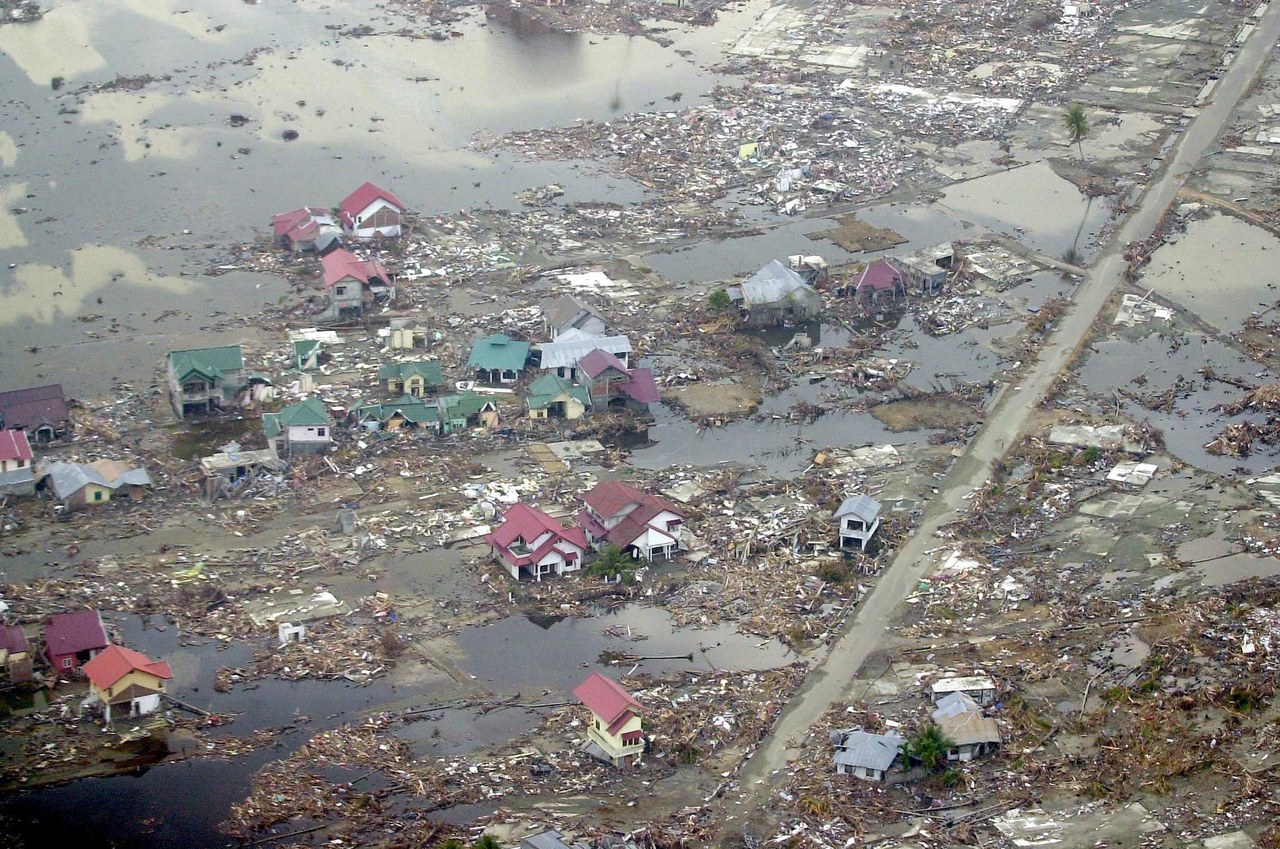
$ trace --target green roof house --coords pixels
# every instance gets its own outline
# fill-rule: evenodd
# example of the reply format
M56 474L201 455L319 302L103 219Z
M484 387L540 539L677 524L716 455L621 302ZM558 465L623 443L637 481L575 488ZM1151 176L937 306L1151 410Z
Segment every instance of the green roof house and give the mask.
M476 371L477 379L487 384L507 384L516 382L525 365L530 349L529 342L513 340L501 333L475 343L466 366Z
M319 366L319 359L323 343L318 339L304 339L293 342L297 370L305 372L318 370Z
M568 420L576 420L585 415L591 404L589 390L555 374L544 374L530 384L526 401L531 419L540 420L551 418L560 418Z
M333 421L325 404L318 398L313 396L301 402L287 406L277 413L267 413L262 416L264 430L269 446L277 457L320 452L332 443L332 433Z
M243 357L240 345L231 346L173 351L168 354L168 381L171 404L179 421L188 415L211 412L225 403L232 401L247 386Z
M391 430L425 428L438 429L440 425L440 414L437 405L407 394L395 401L367 403L357 407L354 414L356 426L369 431Z
M497 405L493 398L474 393L464 393L459 395L443 396L438 400L442 431L446 433L474 426L495 427L499 421Z
M438 361L420 361L416 362L396 362L383 364L379 370L379 378L387 392L394 395L408 394L420 398L427 394L436 390L443 382L441 366Z

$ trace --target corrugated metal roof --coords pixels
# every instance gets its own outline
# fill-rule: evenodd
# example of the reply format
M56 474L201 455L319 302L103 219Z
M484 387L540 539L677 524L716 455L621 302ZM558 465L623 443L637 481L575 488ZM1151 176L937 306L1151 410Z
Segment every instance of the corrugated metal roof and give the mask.
M466 367L471 368L510 371L519 371L523 369L531 346L528 342L514 340L503 334L497 334L474 344Z
M49 477L55 496L61 501L91 483L114 490L124 485L152 486L152 480L146 470L141 468L122 468L114 461L98 461L92 464L85 465L63 462L54 462L42 467L39 473L40 477Z
M540 346L541 356L541 368L550 369L576 366L578 362L594 350L598 349L615 356L632 353L631 344L626 336L605 336L568 339L570 334L565 333L555 342L544 343Z
M839 749L834 756L834 763L838 765L879 770L888 770L901 752L902 746L907 742L905 738L895 734L879 735L859 730L843 732L843 741L837 744Z
M777 303L786 299L794 293L801 290L813 291L798 273L788 268L777 260L772 260L751 277L738 286L748 306Z
M873 522L879 515L881 511L881 503L866 495L857 495L844 500L835 513L835 518L842 518L847 515L851 515L867 523Z

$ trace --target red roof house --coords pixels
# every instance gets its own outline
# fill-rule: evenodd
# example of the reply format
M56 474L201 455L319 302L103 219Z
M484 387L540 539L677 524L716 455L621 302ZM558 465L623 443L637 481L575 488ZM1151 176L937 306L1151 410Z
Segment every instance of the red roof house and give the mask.
M0 461L10 461L18 463L28 463L34 458L25 431L6 429L0 429Z
M578 360L578 370L586 378L594 406L626 407L647 412L649 404L657 402L660 398L652 370L647 368L630 368L617 356L601 349L594 349Z
M343 200L340 206L340 215L345 226L357 239L371 239L380 236L394 238L401 234L402 215L407 208L394 194L369 182L365 182Z
M7 493L22 495L34 494L35 480L33 465L33 453L25 431L8 429L0 429L0 495Z
M888 292L895 298L906 290L907 275L889 261L882 259L868 265L861 273L855 287L856 296L866 301L872 302L877 301L881 293Z
M360 317L366 309L376 303L389 303L394 300L395 292L391 276L377 260L361 260L345 249L337 249L322 257L324 287L329 299L328 317L334 320Z
M588 750L594 755L618 765L630 763L643 752L644 742L641 715L643 708L637 700L616 682L598 672L593 672L572 692L594 715L588 729Z
M102 703L106 721L110 723L113 706L127 706L129 716L145 715L157 709L167 680L173 677L168 662L154 661L140 653L123 647L111 645L83 665L83 670L90 682L90 696Z
M337 244L342 230L333 216L327 209L304 207L273 216L272 221L273 230L277 241L281 246L289 250L314 250L322 252L327 246Z
M604 481L583 495L585 508L577 517L594 546L610 544L651 562L656 554L669 558L680 548L684 514L666 500L617 481Z
M79 668L108 646L109 642L100 615L97 610L85 609L68 613L56 614L46 619L43 626L45 654L55 671L59 673L71 672Z
M58 383L42 386L4 392L0 392L0 428L23 430L37 442L49 441L70 429L70 416L62 388Z
M538 580L553 573L559 575L579 569L588 546L586 536L580 528L566 528L545 512L518 501L504 514L502 524L485 538L490 545L494 555L508 570L513 578L531 577Z
M0 666L3 666L9 680L13 682L26 682L32 680L32 662L31 645L21 625L0 626Z

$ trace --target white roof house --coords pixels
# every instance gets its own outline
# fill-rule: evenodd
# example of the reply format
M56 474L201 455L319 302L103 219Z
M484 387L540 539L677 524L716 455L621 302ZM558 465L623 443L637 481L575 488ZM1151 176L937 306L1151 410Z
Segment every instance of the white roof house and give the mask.
M845 499L833 515L839 526L840 547L849 548L856 544L864 551L880 525L881 503L867 495L857 495Z
M543 343L539 347L541 354L541 369L549 371L555 371L558 376L575 379L578 361L594 350L599 349L615 356L629 367L628 359L632 351L631 343L626 336L598 336L573 329L560 334L554 342Z
M942 699L947 695L958 692L964 693L980 706L988 706L995 702L997 689L995 683L991 678L984 676L946 677L934 682L930 688L930 695L935 704L940 704Z

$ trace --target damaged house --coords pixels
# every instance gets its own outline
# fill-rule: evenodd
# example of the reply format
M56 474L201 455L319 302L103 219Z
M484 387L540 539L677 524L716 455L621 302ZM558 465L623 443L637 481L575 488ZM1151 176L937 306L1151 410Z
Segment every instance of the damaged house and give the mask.
M832 760L838 774L851 775L867 781L886 782L896 764L900 769L906 762L903 749L907 742L905 738L892 733L882 735L870 733L859 729L830 731L830 740L836 750Z
M743 283L725 288L731 302L737 308L742 324L749 327L762 327L815 320L820 315L823 306L821 296L796 272L776 260L772 260Z
M243 355L239 345L221 347L183 350L170 352L168 356L168 385L171 405L179 421L189 415L209 413L235 400L247 385Z
M547 513L518 501L507 510L500 525L485 537L495 558L504 566L514 579L531 578L538 581L552 574L561 575L580 569L587 547L587 539L580 528L567 529Z
M145 468L131 466L123 461L101 459L88 464L53 462L41 467L38 472L37 492L50 492L63 507L73 510L106 503L122 496L135 500L140 499L153 482Z
M343 225L351 235L360 240L365 241L380 237L385 238L397 238L401 235L403 218L406 206L392 193L369 182L365 182L342 201L339 208L339 214Z
M575 420L582 418L591 408L591 398L587 388L552 374L546 374L537 378L529 385L526 403L530 418L536 420L554 419Z
M34 466L34 456L25 431L5 429L0 429L0 494L29 495L33 493L35 487Z
M574 330L593 336L603 335L607 328L605 320L590 308L584 305L571 295L562 295L557 298L545 301L540 304L543 317L543 330L553 342L565 333Z
M603 481L582 496L586 508L577 517L593 547L611 544L643 560L652 561L656 555L669 559L680 550L684 516L677 508L665 500L617 481Z
M978 703L961 691L955 691L941 698L931 716L934 722L952 744L947 753L948 760L964 762L996 752L1000 748L1002 740L996 721L984 715Z
M600 349L595 349L578 361L578 370L589 391L592 407L597 409L612 408L628 409L640 413L648 413L650 404L660 401L657 384L651 369L645 368L629 369L624 362L613 355Z
M0 392L0 428L23 431L27 434L29 441L39 444L49 442L70 432L71 424L69 409L60 384L50 384L36 387Z
M437 361L419 361L386 363L379 367L379 379L384 389L388 394L398 396L406 394L421 398L436 391L443 383L441 364Z
M864 306L879 305L884 298L894 302L906 294L907 275L889 260L881 259L867 265L860 273L854 287L854 293L858 302Z
M616 358L620 361L624 370L629 368L629 357L632 351L631 343L626 336L595 336L575 330L562 333L556 341L542 344L538 346L540 368L545 372L573 381L580 381L579 362L593 351L599 350Z
M47 618L43 624L44 653L52 668L59 674L74 672L110 645L100 614L97 610L82 609L71 612L55 614Z
M392 277L380 263L375 260L363 261L344 249L338 249L322 257L324 289L327 297L327 305L323 317L331 321L337 321L360 318L377 306L388 306L394 302L395 290Z
M838 524L840 548L846 549L858 546L863 552L880 526L881 503L867 495L857 495L844 500L835 512L834 517Z
M342 228L331 212L322 208L304 207L273 216L271 221L276 242L281 248L294 252L312 252L323 255L341 246Z

